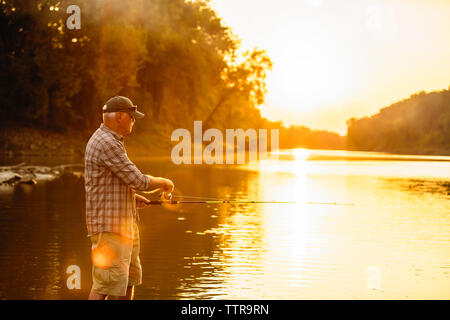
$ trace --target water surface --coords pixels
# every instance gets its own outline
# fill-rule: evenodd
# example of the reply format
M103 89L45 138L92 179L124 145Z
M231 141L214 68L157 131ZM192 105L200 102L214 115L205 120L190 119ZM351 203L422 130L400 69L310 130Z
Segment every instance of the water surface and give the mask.
M252 164L223 166L191 165L177 166L164 159L134 159L142 171L153 175L170 177L175 182L178 195L205 197L296 201L296 204L186 205L175 208L151 207L141 211L141 260L144 272L142 285L136 288L135 298L140 299L450 299L450 157L402 156L366 152L314 151L299 149L281 152L279 161L267 160ZM55 180L31 186L22 184L14 188L0 186L0 299L83 299L87 297L91 284L90 242L86 235L84 216L84 179L68 175ZM81 270L81 290L68 290L66 267L77 264ZM340 202L354 205L308 204L308 202Z

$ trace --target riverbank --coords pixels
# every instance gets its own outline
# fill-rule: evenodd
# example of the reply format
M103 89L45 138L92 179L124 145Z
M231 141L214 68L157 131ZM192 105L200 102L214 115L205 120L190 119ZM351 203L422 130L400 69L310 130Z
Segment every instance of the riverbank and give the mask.
M33 128L2 128L0 131L0 157L2 160L0 165L13 165L29 159L44 158L42 159L60 158L73 159L69 162L79 161L83 160L86 145L89 139L91 134L76 132L63 133ZM133 134L125 138L127 150L130 156L137 156L170 155L170 150L171 146L169 142L164 142L161 138L154 134L145 135L137 135Z
M74 133L72 135L68 134L64 134L57 132L32 128L3 128L0 132L0 144L1 154L4 156L58 156L72 156L76 155L83 156L85 145L87 138Z
M19 164L11 166L0 166L0 185L8 185L13 186L17 184L28 184L33 185L43 181L50 181L55 179L64 174L69 174L74 175L80 179L83 175L83 163L75 164L69 164L53 166L44 166L28 165L24 162Z

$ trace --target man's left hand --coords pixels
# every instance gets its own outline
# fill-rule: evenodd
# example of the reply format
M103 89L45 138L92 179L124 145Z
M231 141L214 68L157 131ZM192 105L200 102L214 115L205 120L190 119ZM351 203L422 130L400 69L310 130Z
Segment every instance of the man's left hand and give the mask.
M143 196L136 194L136 208L138 209L142 209L150 206L150 200L149 200Z

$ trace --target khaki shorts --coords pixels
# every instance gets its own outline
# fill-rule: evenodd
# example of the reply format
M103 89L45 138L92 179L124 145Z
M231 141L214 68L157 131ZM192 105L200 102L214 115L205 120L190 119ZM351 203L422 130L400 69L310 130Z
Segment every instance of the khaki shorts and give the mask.
M138 227L136 226L135 239L129 239L114 233L101 233L90 237L92 244L92 258L93 266L92 270L93 284L93 289L96 293L101 294L115 296L126 296L126 291L128 286L134 286L142 284L142 270L139 257L140 243Z

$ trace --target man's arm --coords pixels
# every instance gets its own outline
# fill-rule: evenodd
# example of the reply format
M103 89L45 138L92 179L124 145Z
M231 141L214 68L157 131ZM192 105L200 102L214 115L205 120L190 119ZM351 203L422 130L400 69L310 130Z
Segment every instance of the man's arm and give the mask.
M173 183L168 179L146 175L142 174L138 168L129 159L124 148L120 142L108 142L105 145L105 151L102 155L103 163L121 180L135 190L144 191L150 191L159 188L166 192L172 192L174 187Z

